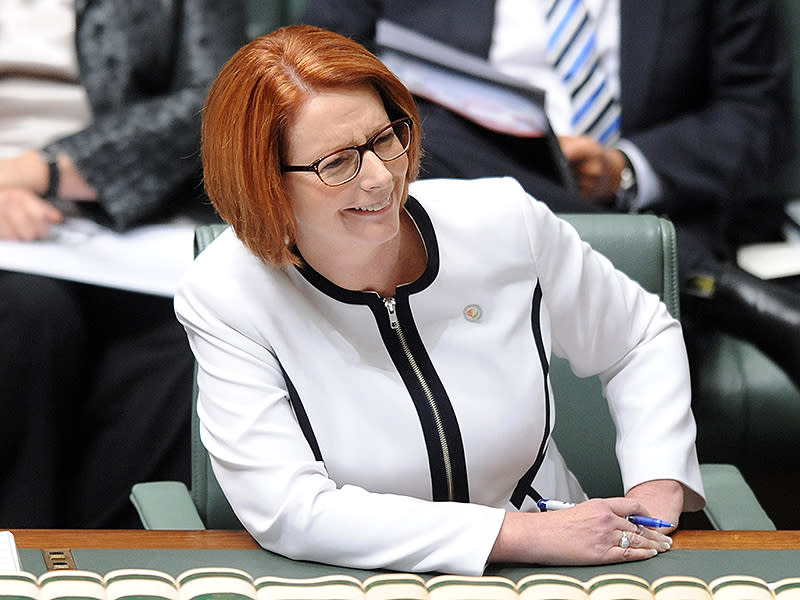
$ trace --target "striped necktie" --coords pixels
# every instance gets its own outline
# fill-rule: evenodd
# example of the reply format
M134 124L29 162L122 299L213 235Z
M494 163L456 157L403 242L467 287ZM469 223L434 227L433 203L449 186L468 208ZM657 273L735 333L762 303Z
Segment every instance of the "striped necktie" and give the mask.
M596 25L587 10L583 0L540 0L546 12L547 32L547 56L569 91L572 107L571 125L574 133L588 135L605 145L612 144L619 138L621 108L609 88L597 48Z

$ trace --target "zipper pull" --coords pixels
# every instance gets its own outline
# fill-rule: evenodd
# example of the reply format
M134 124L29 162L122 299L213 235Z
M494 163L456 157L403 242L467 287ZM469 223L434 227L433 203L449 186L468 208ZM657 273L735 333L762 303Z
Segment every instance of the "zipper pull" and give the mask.
M384 298L383 301L388 313L390 324L391 329L395 330L399 328L399 321L396 312L396 302L394 297L390 298Z

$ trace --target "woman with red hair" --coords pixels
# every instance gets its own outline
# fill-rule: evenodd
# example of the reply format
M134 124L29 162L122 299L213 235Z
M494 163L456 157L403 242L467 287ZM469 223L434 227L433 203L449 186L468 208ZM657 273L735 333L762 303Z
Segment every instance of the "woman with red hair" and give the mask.
M364 568L481 573L488 561L508 561L553 564L586 564L645 559L670 548L666 532L631 523L629 514L653 515L677 524L681 511L701 508L703 491L695 451L687 365L680 327L657 297L644 291L581 241L574 230L509 179L415 181L422 139L418 114L409 92L377 58L353 41L322 29L292 25L249 43L226 64L211 90L203 114L203 160L207 192L230 227L197 258L176 296L176 309L197 359L201 432L217 477L237 516L263 547L291 557ZM568 358L577 373L601 375L622 436L620 456L627 497L588 500L551 439L553 416L548 371L551 352ZM544 496L577 504L568 510L541 512L536 503Z

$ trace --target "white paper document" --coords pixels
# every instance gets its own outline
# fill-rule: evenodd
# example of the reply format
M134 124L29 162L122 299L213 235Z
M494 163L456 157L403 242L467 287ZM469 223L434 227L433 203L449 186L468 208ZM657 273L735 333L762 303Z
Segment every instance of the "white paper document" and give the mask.
M172 297L181 277L193 260L193 239L195 224L191 222L176 222L141 226L123 233L116 232L85 218L69 217L64 222L53 227L52 234L46 239L29 242L0 241L0 269L24 272L155 295Z
M381 59L406 86L412 93L446 107L466 118L492 130L519 137L540 137L546 135L548 125L540 105L529 98L512 90L493 85L479 79L470 78L434 65L422 63L394 51L386 50L381 55Z
M550 127L544 108L544 91L495 70L488 62L389 21L379 20L376 30L376 42L380 47L379 56L384 63L404 84L412 93L437 103L489 129L517 137L540 137L549 134Z
M21 565L19 555L13 534L9 531L0 531L0 571L21 571Z
M740 247L737 251L737 263L740 268L762 279L770 279L794 276L800 274L800 244L788 242L773 242L748 245Z

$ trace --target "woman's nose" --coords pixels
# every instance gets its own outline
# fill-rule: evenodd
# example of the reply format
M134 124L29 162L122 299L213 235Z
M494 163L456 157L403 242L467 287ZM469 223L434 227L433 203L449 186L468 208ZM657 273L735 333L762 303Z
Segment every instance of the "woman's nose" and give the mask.
M386 163L379 158L374 152L368 150L362 155L361 176L362 185L369 187L378 187L392 182L392 174Z

